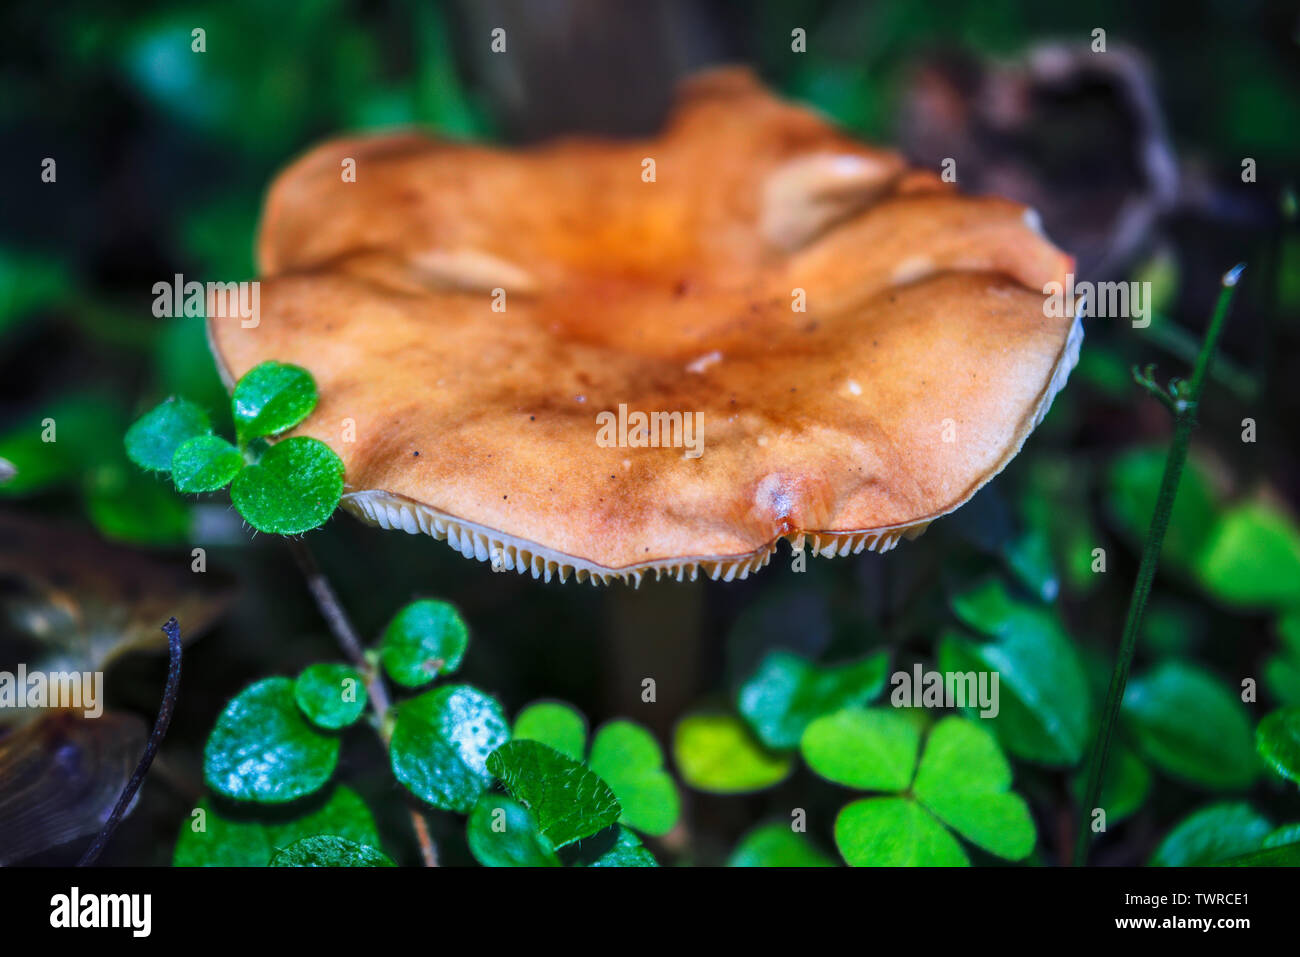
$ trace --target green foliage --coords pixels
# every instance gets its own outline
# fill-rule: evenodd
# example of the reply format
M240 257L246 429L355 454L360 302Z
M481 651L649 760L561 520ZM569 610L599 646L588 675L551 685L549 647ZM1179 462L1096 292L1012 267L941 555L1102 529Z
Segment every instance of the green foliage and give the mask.
M214 492L230 484L232 502L249 524L259 531L285 535L299 534L322 525L336 508L343 492L343 463L328 445L314 438L299 435L268 446L265 439L295 426L317 405L316 386L309 373L300 367L264 361L237 382L230 404L241 448L213 435L207 414L194 403L171 397L129 427L125 441L127 456L140 467L151 471L170 472L177 491L188 493ZM136 502L136 511L146 511Z
M1036 832L1025 801L1011 791L1011 770L992 733L974 721L953 717L944 718L931 730L918 763L921 736L916 716L903 711L850 709L817 720L806 729L800 749L810 768L827 779L853 788L897 793L898 797L862 799L843 808L835 824L836 843L848 864L868 866L939 866L967 864L966 854L944 825L990 853L1017 861L1032 852Z
M492 697L468 685L452 685L433 690L399 704L390 749L392 767L397 779L419 798L440 809L468 813L493 781L487 765L488 756L509 740L510 732L500 704Z
M1264 762L1280 776L1293 782L1300 783L1300 707L1292 706L1274 712L1263 719L1256 730L1256 747Z
M467 840L472 854L479 863L491 867L556 867L562 865L552 844L541 832L534 817L522 804L508 796L491 791L481 797L470 813L467 824Z
M1144 804L1151 791L1152 777L1150 769L1127 747L1114 747L1110 755L1103 781L1100 806L1105 810L1108 825L1112 825L1130 816ZM1075 778L1075 794L1080 801L1084 798L1086 782L1086 769Z
M673 749L676 765L683 781L696 789L718 793L740 793L761 790L779 782L789 774L792 764L789 756L768 751L754 738L744 722L732 715L724 713L696 713L683 718L676 726Z
M612 790L621 808L619 823L654 837L667 834L676 823L680 813L680 801L674 781L664 767L664 755L653 735L642 727L630 721L621 720L608 723L599 729L592 744L588 765Z
M944 826L923 807L906 797L876 797L857 800L844 807L837 816L834 828L835 843L849 866L897 867L901 866L938 867L967 866L970 861L960 844Z
M487 767L502 783L534 816L541 832L556 849L604 829L618 820L622 810L614 793L602 779L587 767L536 741L512 741L497 748L488 758Z
M936 816L974 844L993 854L1012 860L1022 859L1030 853L1035 843L1035 827L1024 800L1010 791L1012 777L1010 768L992 735L974 722L955 718L946 718L938 723L931 732L912 787L915 798Z
M571 860L575 866L596 867L657 867L657 862L632 831L625 827L615 826L606 829L578 844Z
M586 722L581 713L571 706L560 702L538 702L523 709L516 718L513 730L513 740L533 740L546 744L575 761L582 761L586 750Z
M394 867L392 860L375 848L334 835L318 835L301 839L280 851L271 859L270 867Z
M231 486L232 501L248 523L260 531L285 535L299 534L323 524L338 505L343 489L343 465L337 455L324 443L314 438L298 436L286 439L269 448L257 463L246 466L235 478Z
M1183 662L1169 661L1129 683L1123 704L1123 714L1140 749L1156 766L1170 774L1206 788L1224 790L1244 788L1254 780L1258 769L1249 719L1239 699L1212 676Z
M1087 735L1090 704L1086 679L1076 652L1056 615L1047 609L1015 600L1000 580L989 579L954 596L951 607L963 623L993 640L980 643L968 640L959 633L948 632L939 645L939 667L946 672L986 672L999 675L998 715L987 719L1005 748L1018 757L1049 765L1074 765L1081 759ZM978 709L968 704L968 715Z
M816 720L805 730L800 746L803 758L814 772L838 784L863 790L903 791L909 786L915 770L921 735L918 725L911 715L899 710L881 708L869 710L844 710Z
M227 486L244 465L243 457L235 447L222 438L212 435L199 435L186 440L178 446L172 460L171 471L176 490L183 493L199 493L217 491Z
M456 609L446 602L426 599L410 603L396 615L383 634L380 650L381 660L388 675L397 683L409 688L420 687L443 675L450 674L459 668L468 644L468 629Z
M624 825L654 836L666 834L675 824L680 813L680 801L673 778L664 767L664 755L653 735L633 721L617 720L606 724L597 732L586 763L613 791L622 810L619 820ZM538 702L523 709L516 719L511 740L536 741L547 745L575 762L582 762L586 751L586 721L579 711L564 702Z
M1164 446L1145 446L1128 451L1116 458L1109 469L1106 504L1113 520L1128 541L1137 545L1145 539L1151 522L1168 451ZM1162 563L1180 572L1190 572L1195 560L1209 539L1214 523L1218 497L1207 471L1195 458L1189 458L1181 478L1162 554Z
M1264 663L1264 681L1271 694L1283 705L1300 705L1300 609L1286 613L1277 621L1277 628L1282 646L1279 651Z
M882 652L856 662L830 666L818 665L800 656L784 650L773 650L766 655L755 672L738 690L738 709L765 746L778 750L796 747L807 725L818 717L849 706L864 704L873 699L883 689L889 656Z
M336 663L318 663L309 666L301 672L295 683L294 694L297 705L313 724L327 730L338 730L356 722L366 708L368 698L363 680L357 672L347 665Z
M210 433L210 421L206 413L196 405L183 399L170 398L147 413L128 429L125 440L127 454L131 461L146 470L168 472L173 468L173 459L178 448L189 439Z
M803 833L795 832L790 825L778 821L756 827L742 838L727 861L727 867L834 867L834 861L815 846Z
M254 439L277 435L297 425L313 411L318 400L315 382L308 371L298 366L270 361L265 361L251 369L240 379L232 393L232 410L237 436L242 446Z
M1175 826L1156 849L1149 862L1153 866L1201 866L1219 864L1230 858L1258 850L1272 829L1270 822L1243 802L1214 804L1192 813Z
M1228 509L1214 527L1197 561L1197 571L1200 581L1213 596L1230 605L1251 608L1300 608L1300 529L1281 511L1262 503L1245 503Z
M228 703L207 741L204 759L204 777L209 788L230 799L269 804L286 803L318 790L331 778L339 755L339 739L317 732L302 716L295 702L295 682L285 677L271 677L252 684Z
M363 845L379 847L379 835L370 810L355 792L344 786L336 786L320 806L286 819L281 813L265 819L248 816L247 808L231 807L207 797L201 801L195 811L183 821L173 855L173 866L266 867L275 853L303 838L320 834L332 834Z

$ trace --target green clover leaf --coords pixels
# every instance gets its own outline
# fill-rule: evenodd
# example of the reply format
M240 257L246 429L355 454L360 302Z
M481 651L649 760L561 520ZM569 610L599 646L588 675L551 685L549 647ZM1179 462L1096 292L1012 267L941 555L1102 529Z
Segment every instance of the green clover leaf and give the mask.
M291 437L269 448L257 463L247 466L235 476L231 489L232 502L247 522L259 531L285 535L299 534L322 525L337 507L343 490L343 463L324 442L308 437Z
M316 385L310 373L301 367L272 361L265 361L251 369L238 381L232 395L232 410L239 442L243 445L256 438L276 435L297 425L311 413L318 401Z

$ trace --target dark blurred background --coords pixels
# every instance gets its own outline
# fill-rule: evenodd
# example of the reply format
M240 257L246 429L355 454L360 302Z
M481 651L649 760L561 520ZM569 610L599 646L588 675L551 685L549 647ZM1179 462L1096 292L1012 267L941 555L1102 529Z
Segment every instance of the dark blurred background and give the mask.
M451 136L518 144L576 130L628 136L656 130L678 78L710 63L746 61L783 94L811 103L855 133L932 167L957 156L962 189L1007 195L1038 207L1051 238L1079 258L1079 277L1150 280L1157 310L1148 330L1104 319L1090 324L1079 369L1023 455L971 505L892 554L812 562L806 575L792 574L785 551L748 582L597 588L497 574L428 539L367 528L342 514L309 538L364 634L373 638L405 600L431 594L457 603L473 630L465 677L499 695L511 712L540 697L573 701L593 723L628 714L667 741L686 709L727 696L764 646L837 653L891 644L898 667L931 660L950 589L991 567L1060 609L1096 684L1105 685L1170 424L1164 409L1131 385L1129 366L1154 361L1164 376L1186 373L1225 269L1250 262L1203 413L1186 494L1172 532L1139 665L1172 655L1194 660L1235 688L1240 675L1278 675L1263 694L1280 703L1300 669L1300 647L1287 652L1275 630L1297 604L1281 577L1283 599L1245 604L1196 569L1207 537L1235 504L1252 502L1285 542L1294 542L1300 473L1294 424L1300 416L1300 249L1294 188L1300 164L1300 24L1295 5L1238 0L1173 4L982 2L599 2L592 0L389 2L50 3L9 0L0 19L0 456L21 467L0 492L1 668L49 654L111 664L112 708L151 721L165 669L147 599L191 604L207 631L189 648L180 707L156 770L103 860L119 864L168 863L177 830L202 790L202 744L224 701L253 679L338 655L282 544L249 534L224 500L187 501L127 466L120 439L131 419L171 392L202 401L220 428L229 413L198 320L154 319L152 285L176 274L229 281L252 278L251 245L263 191L281 166L317 141L340 132L417 124ZM752 824L795 805L833 809L844 793L818 792L804 770L773 791L727 799L686 791L686 824L655 847L667 861L716 864ZM394 850L406 844L401 796L371 735L353 731L340 774L370 800ZM1174 818L1201 800L1197 789L1168 786L1106 842L1103 860L1140 863ZM1069 780L1059 772L1017 766L1017 780L1039 816L1040 860L1057 861ZM447 860L467 861L458 819L432 815ZM46 416L60 423L57 449L35 445ZM207 575L181 575L195 546L207 549ZM70 862L77 843L41 851L31 862ZM1109 575L1090 573L1093 546L1108 548ZM640 680L657 678L658 704L640 703ZM490 52L492 28L507 29L508 55ZM41 182L42 158L57 159L57 183ZM807 53L791 52L792 29L806 29ZM1258 441L1241 442L1243 418L1257 421ZM192 29L205 30L206 53L191 53ZM1105 29L1106 54L1091 52L1095 29Z

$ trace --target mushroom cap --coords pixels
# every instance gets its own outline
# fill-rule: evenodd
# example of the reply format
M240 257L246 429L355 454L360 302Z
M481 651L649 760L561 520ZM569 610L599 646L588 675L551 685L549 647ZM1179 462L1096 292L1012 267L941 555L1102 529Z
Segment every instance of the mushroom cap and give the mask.
M463 554L533 575L639 581L643 574L736 579L767 563L781 537L825 555L890 548L963 503L1007 464L1045 413L1076 360L1082 334L1077 318L1046 315L1044 285L1065 279L1073 261L1037 232L1032 211L1001 199L964 197L939 178L847 137L815 113L771 96L748 71L727 68L688 80L661 136L636 142L576 138L516 151L405 134L336 140L312 150L280 175L269 192L259 235L260 323L245 329L237 318L208 320L213 351L228 383L267 358L302 365L316 376L321 403L297 431L326 441L346 464L344 507L368 522L446 539ZM703 454L693 458L681 432L652 447L597 442L602 421L624 412L698 414ZM355 182L339 175L347 159L355 160Z

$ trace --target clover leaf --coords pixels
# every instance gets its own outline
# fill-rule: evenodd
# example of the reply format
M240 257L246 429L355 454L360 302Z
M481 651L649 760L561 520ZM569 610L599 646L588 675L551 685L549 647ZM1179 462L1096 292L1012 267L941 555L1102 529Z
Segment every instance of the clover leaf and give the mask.
M207 413L194 403L184 399L172 397L155 407L130 426L125 437L126 452L131 461L145 470L166 472L172 470L175 452L186 440L212 432Z
M395 866L392 860L374 847L357 843L335 835L317 835L299 840L280 851L271 859L270 866L275 867L390 867Z
M738 690L738 708L765 746L775 749L794 748L807 725L820 716L854 705L864 704L876 696L884 686L889 655L881 652L857 661L836 665L819 665L791 652L777 649L767 653L753 674Z
M294 700L294 681L283 677L271 677L252 684L227 704L207 742L204 759L204 776L209 788L231 799L269 804L285 803L320 789L332 775L338 760L339 742L336 737L320 734L303 718Z
M436 808L468 813L491 783L493 776L487 766L488 755L509 740L510 732L500 704L492 697L468 685L451 685L432 690L398 705L395 725L390 744L390 759L395 776L414 794Z
M257 463L247 466L235 476L231 489L231 500L247 522L260 531L285 535L299 534L322 525L337 507L343 491L343 463L329 446L317 439L299 436L286 439L269 448Z
M467 822L467 840L471 853L480 864L491 867L556 867L562 865L550 840L542 834L533 815L521 803L508 796L498 792L484 794L475 805Z
M318 663L309 666L301 672L294 685L294 697L298 706L313 724L327 730L337 730L353 724L361 715L367 704L367 693L361 676L349 666L336 663Z
M380 655L385 671L398 684L411 688L420 687L440 676L454 672L460 665L468 644L468 629L455 607L444 601L426 599L413 602L401 609L386 629L381 640Z
M789 775L792 763L788 755L768 751L753 736L746 724L735 716L725 713L697 713L683 718L676 726L673 749L676 763L683 781L699 790L720 793L740 793L760 790L774 785Z
M232 410L239 442L243 445L256 438L276 435L300 423L316 406L318 399L316 386L310 372L298 366L266 360L250 370L238 381L232 395Z
M279 813L268 819L250 817L246 809L206 797L183 822L173 855L173 866L265 867L277 851L303 838L319 834L332 834L360 844L379 846L379 835L373 816L363 800L351 789L341 785L332 789L325 800L313 808L286 819Z
M236 448L224 439L214 435L198 435L184 441L175 451L171 465L172 478L177 490L183 493L201 493L219 490L229 484L244 465L243 457Z

